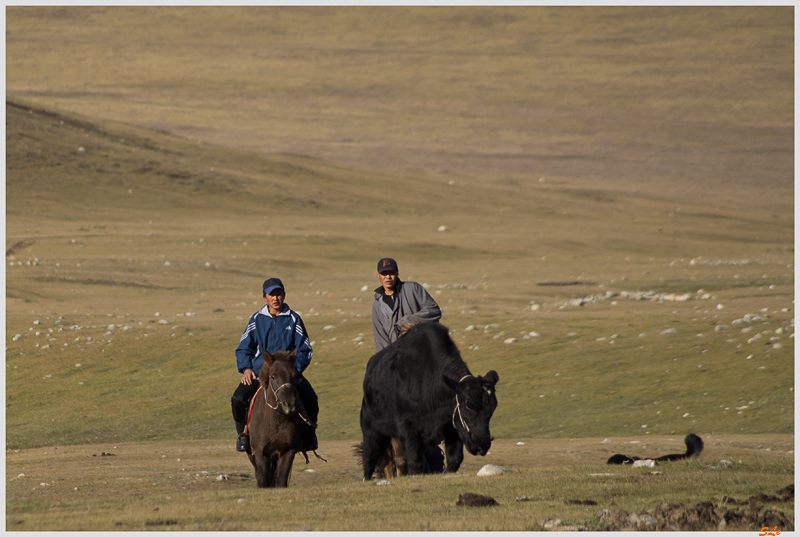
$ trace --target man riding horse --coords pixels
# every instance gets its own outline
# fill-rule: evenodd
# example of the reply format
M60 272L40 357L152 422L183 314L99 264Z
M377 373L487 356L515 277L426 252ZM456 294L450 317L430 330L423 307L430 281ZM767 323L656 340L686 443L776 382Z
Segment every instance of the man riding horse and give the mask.
M249 437L245 431L250 402L260 386L258 376L264 364L264 351L273 354L279 351L297 351L295 366L301 377L297 388L302 402L313 426L307 427L298 451L315 451L319 446L314 428L316 424L319 410L317 396L312 387L302 373L310 363L313 353L305 326L299 314L291 310L285 302L285 287L279 278L268 278L262 286L265 306L251 316L235 352L238 370L243 376L231 399L232 412L238 435L236 446L236 451L245 452L249 451Z

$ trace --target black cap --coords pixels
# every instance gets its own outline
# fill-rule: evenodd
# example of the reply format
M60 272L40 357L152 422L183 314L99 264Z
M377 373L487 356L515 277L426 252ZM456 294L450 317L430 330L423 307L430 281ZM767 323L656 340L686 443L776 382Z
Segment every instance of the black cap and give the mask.
M270 278L265 280L262 287L264 294L269 294L276 289L281 289L285 294L285 289L281 280L277 278Z
M378 262L377 269L378 273L386 272L390 272L399 273L398 267L396 261L391 258L383 258Z

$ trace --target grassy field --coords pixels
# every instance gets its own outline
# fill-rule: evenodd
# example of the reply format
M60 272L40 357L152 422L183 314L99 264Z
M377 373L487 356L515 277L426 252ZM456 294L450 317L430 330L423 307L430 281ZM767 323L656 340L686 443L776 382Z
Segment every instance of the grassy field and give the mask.
M794 480L794 399L793 8L451 8L255 9L46 7L7 9L6 206L6 447L7 530L465 529L538 530L549 517L586 525L600 508L646 509L665 501L695 502L773 492ZM358 420L364 366L374 351L369 318L376 260L388 254L399 261L402 278L424 283L445 311L443 318L473 373L499 372L493 454L482 460L468 455L461 477L395 479L377 504L348 449L361 438ZM281 493L256 491L249 462L231 450L235 436L228 401L238 379L233 353L248 317L263 303L258 286L269 275L283 278L290 306L303 314L316 354L306 374L320 396L320 450L330 463L297 464L291 487ZM604 466L610 452L644 455L683 451L681 439L691 431L707 440L706 454L699 460L658 468L662 476ZM455 507L456 491L494 495L502 506L490 515ZM513 472L490 481L472 476L484 462L507 465ZM239 501L293 502L264 517ZM594 508L564 503L575 498L598 501ZM711 469L721 458L734 461L733 469ZM617 476L600 484L592 474L610 472ZM515 496L537 496L536 502L515 502ZM306 483L320 492L305 499ZM779 506L793 518L793 503Z

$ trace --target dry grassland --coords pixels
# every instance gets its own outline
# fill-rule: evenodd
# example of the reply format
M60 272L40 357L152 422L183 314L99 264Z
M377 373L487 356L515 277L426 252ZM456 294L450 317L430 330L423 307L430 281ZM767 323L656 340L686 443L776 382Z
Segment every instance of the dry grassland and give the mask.
M6 400L7 530L540 530L549 517L597 528L601 508L651 509L663 501L695 502L773 492L794 480L794 8L537 8L140 8L8 7L6 15ZM472 372L499 371L498 408L491 423L496 442L486 460L469 456L457 476L397 479L389 486L363 485L349 449L360 437L358 416L364 367L373 350L369 316L376 260L388 254L398 259L402 278L424 283L443 308L444 319ZM321 398L319 439L329 463L298 464L288 491L257 491L248 462L234 451L228 400L238 380L232 353L248 318L260 305L259 283L275 274L287 284L287 302L304 317L316 352L306 374ZM707 440L702 458L645 472L602 464L612 451L638 456L682 451L682 437L690 431ZM484 511L454 507L460 493L493 495L501 506ZM508 466L512 473L487 480L473 475L487 461ZM597 507L564 503L572 499L598 501ZM773 507L793 518L793 502ZM591 474L613 473L601 483Z

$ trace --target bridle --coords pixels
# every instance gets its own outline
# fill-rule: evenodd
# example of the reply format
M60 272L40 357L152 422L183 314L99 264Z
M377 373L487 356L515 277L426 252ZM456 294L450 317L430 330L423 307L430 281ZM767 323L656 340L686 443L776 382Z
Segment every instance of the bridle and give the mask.
M280 386L276 390L270 381L269 386L275 397L276 401L275 406L269 405L266 389L264 392L265 402L266 406L276 411L279 411L278 407L281 403L277 393L284 388L289 387L295 392L295 395L302 411L297 412L301 419L310 426L313 424L305 417L305 408L303 407L302 400L296 387L291 382L285 383Z
M458 394L457 392L455 397L456 401L456 405L453 413L452 420L453 427L456 428L455 419L457 413L462 426L469 435L470 433L470 429L463 418L458 398ZM459 384L467 378L474 377L470 374L463 376L459 381Z
M286 387L290 387L294 390L296 395L299 399L299 394L294 386L290 383L284 383L276 391L270 381L269 386L275 396L276 402L274 407L268 403L267 395L265 390L265 402L268 407L274 410L278 410L278 406L279 406L281 402L278 396L278 392L282 389Z
M452 420L452 424L455 429L457 429L455 419L457 414L461 424L467 435L471 437L474 436L480 438L489 438L485 435L472 434L470 429L463 417L462 414L458 397L458 393L457 392L455 397L456 401L456 405L453 413ZM470 374L463 376L459 381L459 384L466 379L474 376Z

